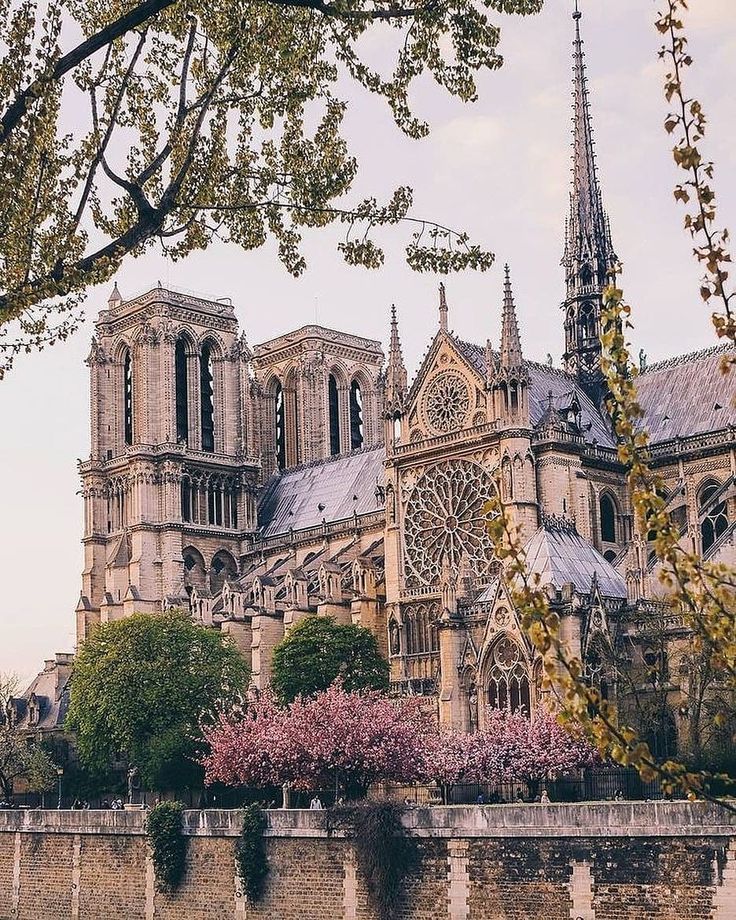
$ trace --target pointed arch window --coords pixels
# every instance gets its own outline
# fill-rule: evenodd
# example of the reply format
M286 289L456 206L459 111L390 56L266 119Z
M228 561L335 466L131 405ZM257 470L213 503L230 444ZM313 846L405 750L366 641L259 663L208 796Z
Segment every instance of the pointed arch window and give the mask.
M519 385L516 380L512 380L509 387L509 399L511 412L517 412L519 405Z
M215 423L214 384L214 371L212 349L210 343L204 343L200 355L200 387L201 409L201 438L202 450L208 452L214 452L215 446L215 439L214 435Z
M722 535L728 527L727 507L725 501L720 502L712 500L720 488L719 483L711 482L701 490L699 500L701 523L700 527L702 544L702 551L706 552Z
M275 445L278 468L282 471L286 465L286 445L285 422L285 411L284 392L281 384L277 382L274 394Z
M132 445L133 441L133 380L132 361L130 351L126 350L124 355L123 364L123 380L124 440L126 445Z
M596 327L596 319L594 307L592 303L586 302L583 306L580 312L580 327L581 339L584 341L596 338L597 334Z
M183 441L187 444L189 435L188 424L188 385L187 362L187 348L186 341L182 338L178 338L175 347L175 393L176 415L176 442Z
M334 375L330 374L328 380L329 429L330 439L330 454L334 456L340 453L340 429L339 406L339 398L337 382Z
M356 449L361 447L364 442L363 401L361 389L357 380L353 380L350 389L350 423L351 449Z
M490 708L507 712L511 714L518 713L528 716L531 714L531 697L529 675L521 657L520 649L512 639L505 637L498 642L493 651L492 663L487 682L487 701Z
M599 505L600 513L600 521L601 541L615 543L617 539L616 528L616 508L613 500L609 494L605 493L600 497Z

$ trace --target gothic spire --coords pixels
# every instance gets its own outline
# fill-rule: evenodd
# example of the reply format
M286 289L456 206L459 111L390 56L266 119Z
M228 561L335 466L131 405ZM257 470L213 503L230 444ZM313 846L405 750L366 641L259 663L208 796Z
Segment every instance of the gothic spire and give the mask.
M122 298L118 288L117 282L115 282L113 290L110 295L108 302L109 307L113 309L122 303Z
M448 332L448 307L447 303L444 283L441 282L439 286L439 323L441 331Z
M396 309L395 305L391 306L391 327L388 360L386 372L386 389L387 399L392 405L406 395L408 378L403 356L399 333Z
M603 291L615 274L617 259L613 246L609 220L604 208L595 155L588 83L580 26L582 16L576 4L574 13L575 31L573 45L573 131L572 182L569 214L566 220L563 263L566 284L565 317L565 361L568 371L577 375L590 394L597 397L602 384L600 332L600 321Z
M582 15L576 7L573 17L575 22L575 36L573 44L573 153L572 186L570 198L570 212L566 227L565 258L569 294L583 283L595 283L602 288L616 263L607 216L604 209L596 164L588 84L580 27Z
M500 368L521 368L523 364L522 352L516 312L510 276L510 270L507 263L505 269L504 294L503 301L500 352Z

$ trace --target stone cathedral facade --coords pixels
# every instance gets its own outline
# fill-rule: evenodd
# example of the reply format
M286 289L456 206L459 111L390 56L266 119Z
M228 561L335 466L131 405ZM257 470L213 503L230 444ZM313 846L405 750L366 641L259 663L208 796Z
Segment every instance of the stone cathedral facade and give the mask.
M534 711L541 668L520 628L486 530L483 506L496 489L524 534L529 568L543 579L567 640L599 682L606 648L625 645L631 662L662 652L649 638L653 621L673 643L683 636L682 622L666 608L647 536L637 529L604 400L599 333L601 294L618 264L595 163L579 14L575 24L573 177L564 247L564 368L533 361L523 350L509 269L504 276L501 330L479 329L479 342L463 341L450 331L448 296L440 285L437 330L411 383L404 364L396 312L392 314L387 354L379 342L310 324L251 349L229 302L198 299L159 288L126 302L116 288L100 317L90 355L92 444L89 459L80 464L85 509L84 568L77 617L79 643L94 626L137 612L186 607L197 621L230 634L251 665L254 685L267 686L273 648L297 621L319 613L371 628L390 662L393 692L422 695L441 723L468 730L482 725L489 708ZM645 367L638 383L655 466L666 486L668 507L681 526L684 546L736 563L736 415L733 380L718 371L722 352L716 348ZM672 674L673 694L688 675Z

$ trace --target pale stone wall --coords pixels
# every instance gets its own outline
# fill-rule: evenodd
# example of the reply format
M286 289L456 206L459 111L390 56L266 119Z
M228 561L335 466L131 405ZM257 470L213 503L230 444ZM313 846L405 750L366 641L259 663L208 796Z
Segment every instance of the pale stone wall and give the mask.
M736 915L735 852L736 817L715 805L659 802L433 808L408 810L404 822L416 842L420 858L408 875L396 908L396 920L732 920ZM239 828L238 811L186 811L184 832L190 837L186 876L180 890L171 897L155 891L153 868L144 835L143 812L0 811L0 920L152 920L175 917L184 920L374 920L351 840L342 832L329 832L326 812L270 811L267 843L270 871L263 900L257 906L246 902L235 877L234 847Z

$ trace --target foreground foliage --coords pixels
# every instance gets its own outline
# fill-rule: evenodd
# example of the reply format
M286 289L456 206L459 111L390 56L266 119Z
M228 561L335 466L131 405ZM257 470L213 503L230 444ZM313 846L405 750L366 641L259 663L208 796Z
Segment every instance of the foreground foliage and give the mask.
M33 738L22 735L9 724L0 724L0 800L8 802L12 801L14 786L21 781L29 792L41 793L52 789L57 780L56 765L38 741Z
M76 733L80 759L88 769L102 771L121 754L138 768L148 788L175 789L199 783L202 771L194 761L202 743L201 721L220 707L233 705L247 688L248 668L234 646L219 632L196 625L187 614L175 612L161 615L137 614L120 621L99 626L81 647L73 668L68 727Z
M384 99L399 129L414 139L426 135L429 126L411 112L410 91L424 75L463 102L476 98L475 73L500 67L499 30L489 19L488 10L520 14L537 13L544 0L410 0L405 4L386 0L267 0L246 3L193 0L115 0L104 5L88 0L2 0L0 13L4 53L0 62L0 180L4 193L0 213L0 374L16 353L64 338L75 329L84 289L111 278L127 254L140 255L157 242L173 260L205 247L214 239L229 240L249 251L273 240L286 270L297 276L306 268L301 249L302 232L338 223L346 230L338 246L347 263L377 268L385 256L370 231L411 218L415 230L406 248L406 259L414 269L437 271L489 267L493 256L470 242L466 234L410 215L412 189L402 186L385 202L349 198L359 168L342 134L346 87ZM375 68L364 51L381 46L388 58L388 67Z
M712 728L722 730L721 748L732 756L736 739L732 714L736 683L736 570L730 565L711 562L692 550L667 510L662 481L651 467L647 433L641 423L642 411L636 396L637 369L626 338L632 313L615 276L603 295L601 339L603 350L602 368L608 388L607 405L617 434L619 459L626 469L639 533L645 535L659 566L659 576L674 612L682 615L691 635L691 657L715 691L708 700L718 710L712 716ZM680 789L690 796L716 800L732 811L736 806L720 794L736 789L736 778L702 769L700 763L659 756L636 728L585 679L583 664L560 639L559 618L552 612L538 579L529 576L519 533L498 500L488 502L489 528L498 556L506 562L505 574L514 588L514 601L529 639L544 658L544 687L555 694L564 720L580 725L602 754L623 765L635 766L644 781L659 779L666 793ZM693 252L704 273L700 285L701 299L713 309L712 320L717 338L733 347L722 358L722 373L734 374L736 366L736 315L733 306L736 291L728 286L731 260L729 231L716 225L716 196L713 188L714 164L704 158L701 148L707 123L701 102L688 96L682 80L692 62L684 26L688 0L667 0L655 26L665 41L659 56L668 66L664 83L665 97L671 108L665 120L666 132L674 136L673 159L684 175L673 194L686 210L684 225L694 244ZM691 722L690 735L699 733L700 726Z

